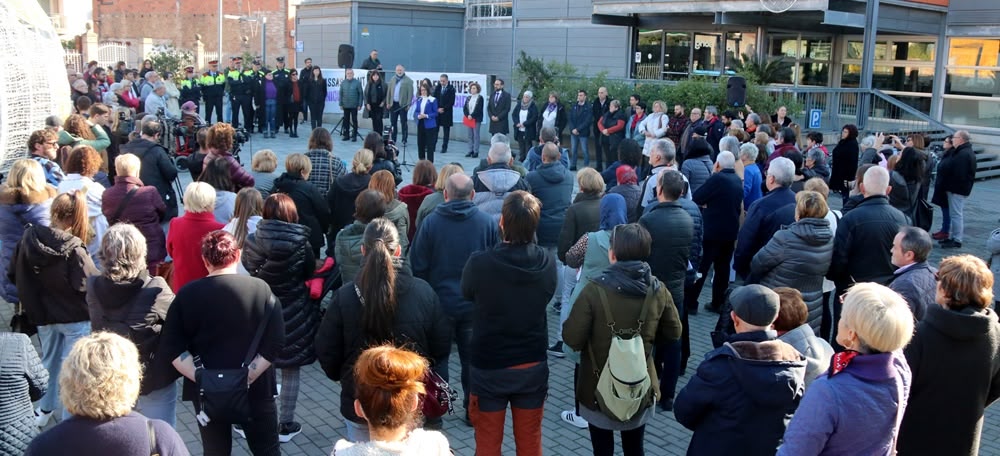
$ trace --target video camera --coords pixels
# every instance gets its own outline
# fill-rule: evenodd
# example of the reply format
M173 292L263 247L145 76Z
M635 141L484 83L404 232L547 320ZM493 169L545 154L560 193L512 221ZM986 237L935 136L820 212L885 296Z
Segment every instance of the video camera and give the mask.
M394 161L398 155L398 149L395 144L395 142L391 139L392 137L393 130L391 125L385 125L383 129L382 136L383 141L384 149L386 153L386 159Z

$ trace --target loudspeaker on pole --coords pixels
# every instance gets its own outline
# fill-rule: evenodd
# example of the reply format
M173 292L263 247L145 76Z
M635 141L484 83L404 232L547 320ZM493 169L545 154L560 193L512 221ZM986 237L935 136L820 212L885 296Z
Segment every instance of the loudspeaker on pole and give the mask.
M354 56L354 46L347 44L340 44L338 51L338 68L353 68Z
M746 82L745 78L738 76L733 76L728 79L727 86L727 107L743 107L746 103Z

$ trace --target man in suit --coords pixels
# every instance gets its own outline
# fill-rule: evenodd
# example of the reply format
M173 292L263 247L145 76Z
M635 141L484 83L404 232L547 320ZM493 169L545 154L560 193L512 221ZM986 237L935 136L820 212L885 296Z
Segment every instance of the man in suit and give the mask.
M595 141L597 150L594 156L598 158L598 164L601 164L601 157L612 157L612 153L607 144L602 144L601 138L602 134L598 125L598 121L610 110L610 104L612 99L608 94L606 87L600 87L598 90L598 96L594 100L592 104L592 116L594 133L596 141ZM617 151L614 151L615 156L617 156Z
M299 82L300 86L307 86L308 82L312 80L312 70L313 66L311 57L304 60L304 66L300 72L299 77ZM303 96L302 108L303 118L300 123L303 124L308 121L309 114L308 109L308 105Z
M504 90L504 80L497 78L494 82L494 86L495 92L490 96L488 106L488 113L490 117L490 126L489 131L491 135L501 133L506 135L509 134L509 125L507 120L511 107L511 100L509 92Z
M450 129L453 124L453 107L455 103L456 93L455 88L450 83L447 74L441 74L439 81L439 85L435 87L433 94L438 103L438 108L437 125L441 128L443 135L442 148L441 153L446 153L448 148L450 133Z
M405 68L401 65L397 65L395 71L394 75L388 84L388 90L386 98L386 107L390 113L390 119L392 127L392 140L396 143L398 128L398 123L401 118L402 138L403 145L407 144L408 132L407 114L413 98L414 86L412 79L405 74Z

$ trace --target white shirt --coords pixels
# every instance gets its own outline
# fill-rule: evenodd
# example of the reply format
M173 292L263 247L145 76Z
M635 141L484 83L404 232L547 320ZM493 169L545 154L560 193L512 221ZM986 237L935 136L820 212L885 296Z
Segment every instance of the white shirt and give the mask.
M474 111L478 101L480 97L480 95L476 94L478 95L471 95L469 100L468 109L470 116L471 116Z
M549 111L547 104L542 113L542 126L555 128L557 119L558 109L556 109Z
M105 188L101 184L94 182L91 178L75 173L66 175L57 187L57 191L61 194L86 189L86 199L88 214L94 234L91 242L86 246L96 266L101 267L97 256L102 238L109 226L106 218L102 212L102 199Z
M523 124L526 122L529 112L528 109L521 107L519 110L519 121L518 123L522 125L519 129L519 131L524 132L526 129Z

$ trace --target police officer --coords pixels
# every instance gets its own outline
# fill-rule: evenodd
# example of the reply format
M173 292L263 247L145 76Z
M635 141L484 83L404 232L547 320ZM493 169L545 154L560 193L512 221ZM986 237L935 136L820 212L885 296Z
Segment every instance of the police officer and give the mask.
M291 126L287 118L288 107L292 100L291 74L295 70L290 70L285 67L285 57L276 57L276 68L272 73L273 80L277 91L276 128L283 126L286 134L290 133Z
M195 105L196 112L200 104L201 96L201 86L198 79L194 74L194 67L189 65L184 70L181 74L179 80L178 85L180 93L179 98L180 106L188 101L192 101Z
M209 69L200 77L200 90L206 106L205 111L205 121L210 123L213 110L217 113L217 122L223 122L223 98L225 95L226 76L218 70L218 60L213 60L209 62Z
M264 71L262 70L260 60L256 59L252 61L252 67L248 70L244 69L244 79L249 88L249 93L252 100L253 113L251 117L247 117L247 129L252 133L255 123L258 132L265 133L265 112L263 90Z
M229 92L231 111L232 126L239 129L241 125L239 113L242 111L244 119L247 123L250 130L252 127L253 113L252 100L249 92L250 88L246 82L242 68L242 57L236 56L231 59L231 64L226 74L226 80L229 87Z

